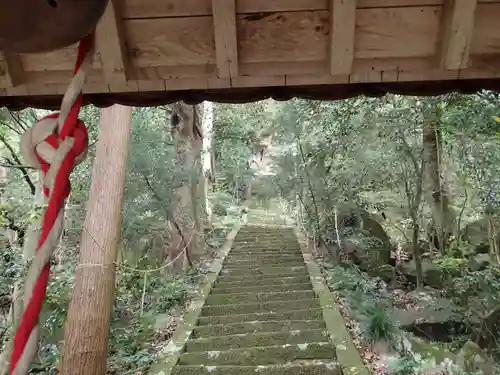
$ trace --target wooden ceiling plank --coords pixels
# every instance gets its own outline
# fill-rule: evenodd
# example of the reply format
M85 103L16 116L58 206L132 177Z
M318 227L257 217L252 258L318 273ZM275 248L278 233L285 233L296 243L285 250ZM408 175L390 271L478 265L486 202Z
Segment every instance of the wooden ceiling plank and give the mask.
M23 66L19 54L11 52L0 52L3 56L5 67L5 82L8 87L14 87L23 84L25 80Z
M229 78L238 76L238 61L237 40L236 17L236 0L212 0L212 5L214 29L216 56L216 61L219 78Z
M330 75L339 75L351 73L354 56L355 30L356 28L356 0L330 0L330 32L329 55Z
M123 31L123 26L120 14L119 0L110 0L106 10L97 26L96 33L96 53L101 61L106 83L111 84L124 84L131 78L131 65L127 53Z
M442 22L442 35L440 48L439 52L440 56L440 67L447 70L452 70L465 69L468 65L471 46L474 34L474 23L478 0L447 0L444 8Z

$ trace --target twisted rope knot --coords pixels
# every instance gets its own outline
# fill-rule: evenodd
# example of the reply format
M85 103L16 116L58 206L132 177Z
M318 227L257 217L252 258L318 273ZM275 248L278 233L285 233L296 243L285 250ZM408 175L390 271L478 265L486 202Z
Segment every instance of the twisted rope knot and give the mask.
M43 187L48 190L47 193L52 190L57 172L68 155L72 155L68 159L72 160L72 169L84 160L87 154L88 148L88 136L87 129L83 121L77 120L74 128L72 134L61 137L58 131L59 121L59 113L54 113L43 118L36 123L26 132L22 135L21 142L21 152L27 164L32 167L42 171L44 174ZM67 191L64 195L69 194L69 185Z

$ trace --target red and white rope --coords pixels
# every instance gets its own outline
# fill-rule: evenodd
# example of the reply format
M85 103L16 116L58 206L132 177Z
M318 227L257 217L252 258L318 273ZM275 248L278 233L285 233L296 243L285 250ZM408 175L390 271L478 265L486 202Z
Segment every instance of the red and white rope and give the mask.
M63 98L59 113L54 113L40 120L21 137L21 151L26 163L40 170L43 177L42 185L44 196L49 200L42 218L40 235L35 256L28 271L24 285L23 312L13 342L9 371L11 375L27 375L32 362L38 350L39 334L39 325L38 320L46 293L50 269L50 259L58 244L63 227L64 203L70 192L69 176L74 167L84 159L87 152L88 138L85 124L77 118L83 101L82 90L87 70L91 67L93 46L93 33L80 42L73 78Z

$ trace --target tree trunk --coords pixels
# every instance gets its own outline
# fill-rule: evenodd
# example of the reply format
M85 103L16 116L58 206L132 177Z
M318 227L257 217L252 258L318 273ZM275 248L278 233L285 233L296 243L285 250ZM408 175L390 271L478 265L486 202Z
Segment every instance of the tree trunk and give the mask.
M171 236L171 242L167 248L169 262L173 262L174 273L185 269L186 264L190 264L192 259L201 257L203 253L203 235L201 215L203 212L199 197L199 182L201 178L201 160L202 134L200 124L200 116L198 107L177 102L172 109L171 121L172 127L171 132L176 142L177 152L176 160L177 168L177 176L175 185L177 189L173 212L173 221Z
M204 181L203 188L203 194L205 217L205 221L208 225L211 221L212 212L208 198L208 192L210 184L213 182L213 172L214 174L212 163L213 158L212 155L213 129L213 103L206 101L204 104L202 126L203 142L202 165L202 169Z
M424 278L423 274L422 265L421 253L419 245L419 232L420 230L417 217L413 217L412 220L413 227L412 238L412 248L413 256L415 263L416 271L417 285L417 289L422 289L424 285Z
M122 213L124 187L130 132L132 108L118 105L101 110L99 135L92 175L91 189L81 241L80 259L76 271L74 288L66 322L60 375L105 375L107 371L108 338L113 302L115 283L115 271Z
M449 235L453 233L453 223L446 223L451 220L448 199L441 175L441 158L442 142L439 124L439 111L436 107L432 113L425 119L423 127L423 141L425 174L426 195L427 201L432 213L432 221L430 233L431 237L431 245L437 248L441 253L445 252ZM447 229L451 227L451 232Z

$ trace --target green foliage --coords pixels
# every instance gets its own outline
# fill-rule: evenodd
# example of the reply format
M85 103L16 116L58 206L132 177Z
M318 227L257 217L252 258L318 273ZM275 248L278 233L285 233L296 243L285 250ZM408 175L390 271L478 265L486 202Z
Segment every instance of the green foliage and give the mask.
M368 295L374 298L381 296L379 286L376 279L371 279L363 273L355 266L347 268L341 266L337 266L329 270L328 269L327 279L328 283L333 290L345 297L350 296L354 296L358 297L358 300L362 300L364 295Z
M477 316L479 312L483 314L500 305L500 296L498 292L500 285L500 270L496 267L490 267L480 271L468 271L458 278L454 278L451 286L447 291L449 295L456 299L457 303L461 306L467 307L471 316Z
M418 374L423 367L421 362L416 359L414 355L406 352L402 355L398 357L394 357L388 364L387 369L391 374L398 375L411 375Z
M398 332L398 327L393 318L389 312L389 306L381 300L374 299L362 302L358 312L361 318L360 319L361 327L363 334L363 338L370 344L375 344L379 342L393 343Z
M465 268L467 264L467 259L462 257L458 257L451 255L445 255L443 256L437 257L434 261L442 272L444 274L453 276L460 275Z

